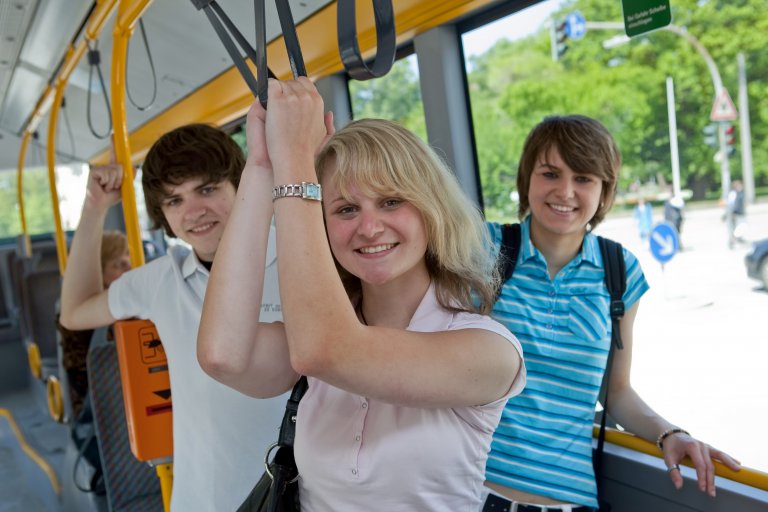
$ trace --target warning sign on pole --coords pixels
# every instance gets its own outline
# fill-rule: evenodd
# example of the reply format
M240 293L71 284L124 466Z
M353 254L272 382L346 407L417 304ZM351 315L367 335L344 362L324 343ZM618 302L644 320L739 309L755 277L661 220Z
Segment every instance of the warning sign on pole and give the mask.
M717 95L712 107L710 118L713 121L718 121L722 122L729 121L734 121L739 117L735 106L726 88L723 87Z

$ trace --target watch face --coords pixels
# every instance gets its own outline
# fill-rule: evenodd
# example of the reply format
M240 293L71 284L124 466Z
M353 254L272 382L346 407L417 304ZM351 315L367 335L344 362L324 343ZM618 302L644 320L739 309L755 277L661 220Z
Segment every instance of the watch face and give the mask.
M304 186L304 194L306 198L311 199L317 200L321 200L321 187L319 184L311 183L305 183Z

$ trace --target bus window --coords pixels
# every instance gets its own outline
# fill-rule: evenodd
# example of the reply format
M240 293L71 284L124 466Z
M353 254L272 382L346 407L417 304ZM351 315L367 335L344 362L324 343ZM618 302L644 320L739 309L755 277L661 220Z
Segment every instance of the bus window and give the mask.
M381 78L365 81L349 80L349 87L353 115L354 119L367 118L381 118L395 121L405 126L426 141L426 126L419 82L419 77L416 54L412 54L395 62L389 73Z
M729 248L722 198L729 180L753 175L756 195L765 194L768 173L757 157L753 168L743 159L742 146L750 143L752 155L768 155L766 137L755 135L768 133L768 114L760 109L768 64L750 42L749 35L767 20L764 10L741 11L720 2L689 2L672 4L672 25L631 39L625 37L620 3L612 0L545 1L486 24L466 25L462 37L482 192L487 219L512 223L518 216L516 182L518 162L527 133L547 115L581 114L597 118L612 132L621 150L623 160L616 201L606 220L596 228L596 233L617 240L638 257L651 288L642 299L634 327L632 386L661 415L754 468L768 469L768 444L756 445L768 416L763 390L768 386L768 376L755 358L765 354L763 309L768 297L747 278L743 263L750 244ZM655 256L650 243L639 234L632 210L640 198L654 205L653 222L663 221L663 205L676 181L687 206L680 234L683 249L662 266ZM718 77L732 98L748 97L750 118L733 120L740 138L726 155L706 141ZM578 10L586 21L586 31L561 41L566 47L553 46L553 35L568 15ZM759 198L748 214L749 241L768 237L768 212ZM675 113L677 145L670 138L670 109ZM667 108L672 86L674 109ZM742 126L749 122L751 141ZM679 180L672 172L679 161ZM739 53L746 64L739 71ZM708 58L697 46L706 47Z

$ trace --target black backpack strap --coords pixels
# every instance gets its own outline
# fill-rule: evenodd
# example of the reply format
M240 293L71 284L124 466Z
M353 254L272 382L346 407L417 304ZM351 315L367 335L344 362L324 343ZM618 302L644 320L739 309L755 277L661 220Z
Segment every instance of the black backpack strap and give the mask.
M498 266L500 277L500 281L499 286L496 292L495 302L499 300L504 283L510 279L514 272L521 245L521 227L518 222L513 224L505 224L501 226L502 238L498 260Z
M604 263L605 283L611 299L610 306L610 313L612 324L612 345L619 349L623 348L620 331L620 321L623 317L625 310L623 300L623 296L626 290L626 266L623 254L623 248L620 243L602 237L598 237L599 244Z
M601 414L600 427L596 451L593 464L598 490L598 499L600 503L600 510L610 510L610 506L600 500L601 489L600 480L602 473L602 459L604 446L608 404L608 390L615 351L623 349L620 330L620 321L625 311L623 299L623 295L626 289L626 265L623 254L623 248L620 243L598 236L599 245L604 264L605 284L611 299L609 310L612 324L612 337L605 370L598 398L604 407Z

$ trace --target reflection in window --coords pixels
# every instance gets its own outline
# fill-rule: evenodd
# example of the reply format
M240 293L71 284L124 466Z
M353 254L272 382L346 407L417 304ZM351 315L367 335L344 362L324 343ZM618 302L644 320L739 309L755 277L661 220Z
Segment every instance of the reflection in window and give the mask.
M369 118L382 118L398 122L415 133L424 140L427 140L425 119L421 95L416 55L411 55L395 62L389 73L383 77L367 81L349 80L349 87L354 119Z

